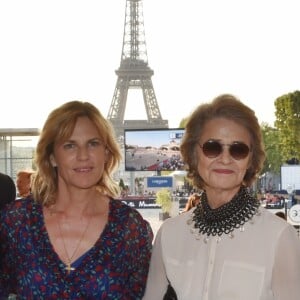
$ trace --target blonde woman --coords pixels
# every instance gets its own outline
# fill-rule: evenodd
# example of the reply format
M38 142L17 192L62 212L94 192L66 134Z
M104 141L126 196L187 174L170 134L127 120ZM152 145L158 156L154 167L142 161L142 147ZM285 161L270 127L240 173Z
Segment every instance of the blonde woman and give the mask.
M0 298L13 294L22 299L141 299L144 291L152 243L152 232L150 226L137 211L114 199L118 194L118 187L111 177L121 158L121 154L111 127L95 106L87 102L72 101L62 105L50 113L41 132L36 150L36 172L32 183L33 199L28 198L19 200L1 213L0 250L1 263L0 272Z

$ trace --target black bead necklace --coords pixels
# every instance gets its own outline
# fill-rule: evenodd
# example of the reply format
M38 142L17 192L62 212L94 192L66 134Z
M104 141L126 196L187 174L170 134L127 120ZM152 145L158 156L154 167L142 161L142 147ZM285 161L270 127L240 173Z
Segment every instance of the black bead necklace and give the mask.
M257 214L260 205L258 200L251 196L245 187L242 187L239 192L235 195L231 201L227 203L216 209L211 209L208 203L207 196L204 191L201 196L201 201L196 208L193 213L192 218L189 223L194 223L194 228L199 231L199 234L206 235L207 237L211 236L220 236L223 234L231 234L233 230L237 228L241 228L246 222L252 219L255 214Z

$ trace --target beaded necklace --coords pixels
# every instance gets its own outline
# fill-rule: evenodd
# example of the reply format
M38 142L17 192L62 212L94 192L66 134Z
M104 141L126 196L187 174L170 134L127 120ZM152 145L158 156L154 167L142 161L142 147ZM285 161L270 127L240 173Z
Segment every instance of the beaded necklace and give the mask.
M252 219L255 214L258 214L259 202L249 194L246 187L241 187L241 188L231 201L216 209L211 209L208 203L207 196L205 192L202 193L200 202L194 211L191 217L188 221L188 224L194 226L192 232L198 234L198 236L205 235L206 242L209 236L217 236L219 237L223 234L227 234L231 237L233 237L232 231L238 228L242 229L244 224L248 221Z

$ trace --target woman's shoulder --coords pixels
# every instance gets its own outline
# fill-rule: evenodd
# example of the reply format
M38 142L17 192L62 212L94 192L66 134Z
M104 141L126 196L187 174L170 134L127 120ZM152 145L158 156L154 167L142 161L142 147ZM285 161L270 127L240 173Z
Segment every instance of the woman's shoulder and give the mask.
M25 198L19 199L14 201L5 207L1 212L0 225L1 229L0 231L1 235L13 237L15 234L19 234L21 230L25 231L31 227L34 222L36 224L41 218L42 211L38 208L38 204L35 203L32 198Z
M110 201L110 206L113 214L118 216L121 217L128 217L137 219L142 221L144 219L141 214L137 211L137 209L131 207L121 201L122 200L114 199L112 198Z
M28 196L30 197L17 199L14 201L5 206L5 207L1 212L2 216L16 219L17 218L26 216L39 206L34 200L31 196Z
M275 213L269 211L268 209L261 207L259 211L259 213L256 217L255 221L260 223L260 228L262 232L267 231L269 235L273 232L275 233L273 234L283 233L286 229L293 228L293 225L288 222L288 221L281 218L275 215Z
M115 223L121 224L125 226L126 228L131 230L135 229L141 232L143 232L153 237L153 234L152 229L149 222L145 219L143 217L140 212L136 209L131 207L119 200L111 198L110 203L110 214L111 220Z
M110 201L111 206L113 209L126 211L129 212L135 211L135 209L127 205L127 204L120 200L119 199L111 198Z
M288 223L287 221L282 219L275 215L276 214L263 207L260 207L258 216L263 218L264 219L268 222L270 222L274 223L274 222L278 224L284 225L288 225Z
M188 221L192 218L194 209L193 207L192 209L186 212L184 212L176 216L171 217L165 220L160 227L162 231L169 235L173 233L176 237L176 233L183 232L185 233L190 230L190 228L188 225Z

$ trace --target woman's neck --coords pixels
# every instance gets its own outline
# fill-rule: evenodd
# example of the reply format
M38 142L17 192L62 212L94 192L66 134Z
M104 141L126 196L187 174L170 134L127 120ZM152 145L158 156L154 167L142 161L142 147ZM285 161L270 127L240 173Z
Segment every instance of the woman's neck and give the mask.
M205 190L206 193L209 206L213 209L215 209L231 201L234 196L236 195L240 188L240 186L236 187L236 188L228 190L220 189L216 189L208 187Z

